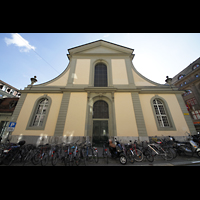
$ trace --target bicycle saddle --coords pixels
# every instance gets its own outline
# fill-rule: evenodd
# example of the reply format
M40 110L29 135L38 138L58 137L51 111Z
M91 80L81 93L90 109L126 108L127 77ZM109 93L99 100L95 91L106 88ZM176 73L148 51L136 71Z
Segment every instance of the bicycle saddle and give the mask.
M25 141L24 140L19 142L18 141L18 145L20 145L21 146L25 144Z

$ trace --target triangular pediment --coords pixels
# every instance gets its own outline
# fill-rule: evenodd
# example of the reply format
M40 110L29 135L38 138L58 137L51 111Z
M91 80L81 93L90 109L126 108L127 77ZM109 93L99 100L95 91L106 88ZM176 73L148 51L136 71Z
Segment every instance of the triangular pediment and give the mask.
M99 40L97 41L83 45L73 48L72 48L68 50L71 55L74 54L123 54L133 54L131 53L135 50L125 47L112 43L103 40Z
M109 48L102 46L97 46L99 47L95 47L88 50L83 51L80 53L89 54L97 54L110 53L114 54L118 53L122 53L122 52Z

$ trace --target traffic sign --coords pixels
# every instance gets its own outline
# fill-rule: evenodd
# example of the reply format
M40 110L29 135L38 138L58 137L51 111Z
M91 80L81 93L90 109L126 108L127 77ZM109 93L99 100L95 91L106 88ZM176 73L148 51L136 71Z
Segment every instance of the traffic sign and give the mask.
M7 130L8 131L10 132L14 131L16 124L16 122L10 122L8 127Z

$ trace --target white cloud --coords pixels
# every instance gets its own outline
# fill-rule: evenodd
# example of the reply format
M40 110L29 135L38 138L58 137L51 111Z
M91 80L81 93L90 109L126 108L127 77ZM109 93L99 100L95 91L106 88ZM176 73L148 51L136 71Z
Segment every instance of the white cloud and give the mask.
M11 33L12 38L8 38L4 37L6 38L4 39L7 45L13 44L19 47L20 47L20 52L28 52L32 49L34 50L37 48L29 44L29 42L22 37L21 38L20 34L16 33Z

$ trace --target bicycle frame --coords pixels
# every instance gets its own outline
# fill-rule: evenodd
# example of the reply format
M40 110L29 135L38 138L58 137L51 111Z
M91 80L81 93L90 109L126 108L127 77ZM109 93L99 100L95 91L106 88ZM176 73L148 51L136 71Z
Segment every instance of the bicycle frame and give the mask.
M148 144L148 147L156 153L156 155L165 156L166 156L166 153L162 147L157 144ZM162 150L164 153L164 154L158 151ZM157 152L156 150L157 147Z

